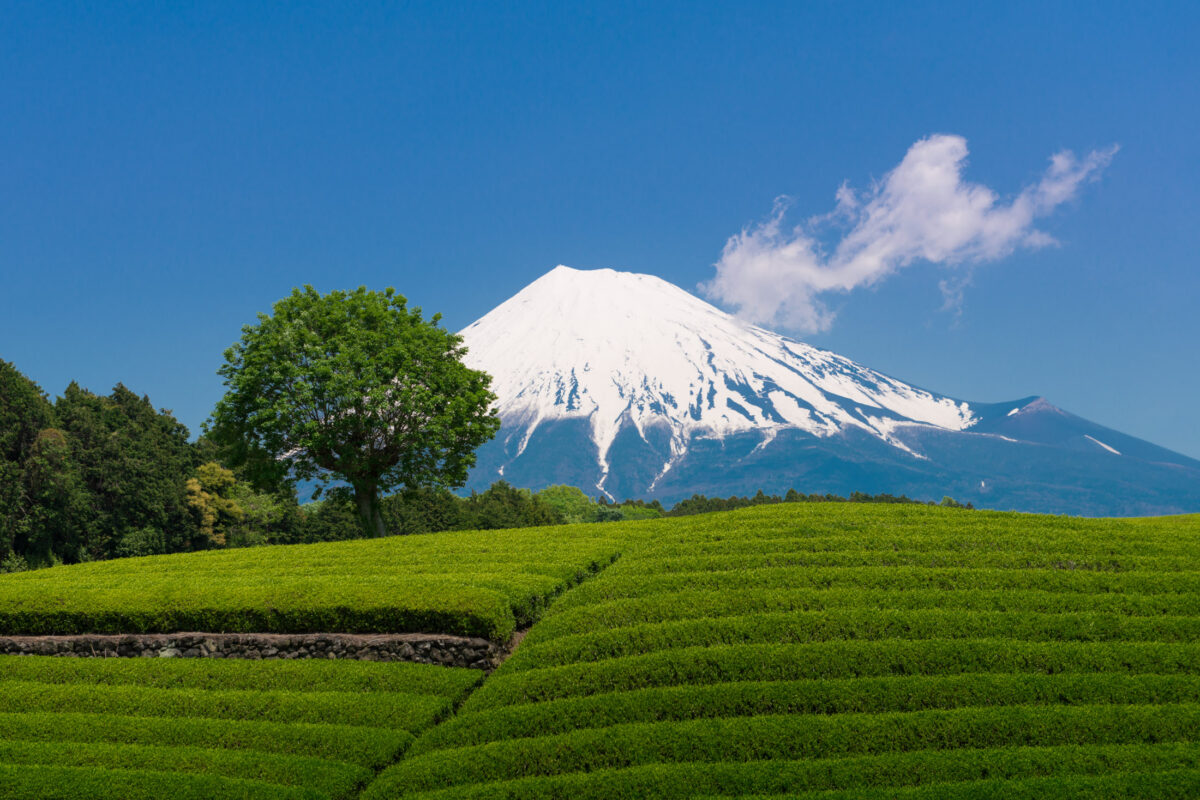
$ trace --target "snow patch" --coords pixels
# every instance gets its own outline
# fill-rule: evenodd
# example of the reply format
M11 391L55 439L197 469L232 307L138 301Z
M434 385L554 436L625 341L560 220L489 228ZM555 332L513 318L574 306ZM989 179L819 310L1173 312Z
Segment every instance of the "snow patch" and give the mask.
M1104 449L1116 455L1122 455L1119 451L1105 443L1089 435L1084 434L1085 438L1090 440Z

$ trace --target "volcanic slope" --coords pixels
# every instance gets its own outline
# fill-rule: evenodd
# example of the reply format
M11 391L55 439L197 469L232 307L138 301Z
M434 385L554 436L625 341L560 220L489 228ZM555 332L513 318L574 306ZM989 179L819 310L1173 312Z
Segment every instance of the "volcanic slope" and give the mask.
M509 660L473 693L455 716L430 729L365 792L367 798L664 798L708 796L991 798L1080 797L1180 798L1200 796L1200 518L1090 520L906 506L787 504L719 514L620 525L629 536L616 563L555 601Z
M939 500L945 494L983 506L1043 512L1097 515L1139 515L1200 510L1200 462L1076 417L1037 397L992 404L970 403L921 389L834 354L745 323L658 277L602 269L586 271L559 266L460 332L468 349L466 363L492 374L503 426L497 438L481 448L470 485L482 489L498 478L533 489L563 483L601 491L615 498L656 497L670 503L696 493L811 492L884 492Z

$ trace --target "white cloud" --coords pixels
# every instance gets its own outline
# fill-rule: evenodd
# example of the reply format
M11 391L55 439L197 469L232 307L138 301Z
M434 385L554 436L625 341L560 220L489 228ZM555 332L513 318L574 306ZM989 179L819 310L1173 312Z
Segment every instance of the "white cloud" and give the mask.
M741 315L757 323L772 323L813 332L828 329L834 318L820 296L872 285L916 261L928 261L958 270L940 283L949 308L958 306L973 264L998 259L1020 248L1036 248L1055 243L1053 238L1033 226L1036 221L1076 195L1083 182L1096 179L1117 152L1117 146L1095 151L1080 159L1067 150L1054 155L1041 179L1005 203L987 186L963 181L962 174L968 154L966 139L952 135L933 135L912 145L899 165L871 188L860 193L843 184L836 193L836 206L830 213L789 228L784 221L789 202L778 198L771 216L727 240L713 279L700 287L709 296L735 306ZM834 226L845 233L828 249L819 237Z

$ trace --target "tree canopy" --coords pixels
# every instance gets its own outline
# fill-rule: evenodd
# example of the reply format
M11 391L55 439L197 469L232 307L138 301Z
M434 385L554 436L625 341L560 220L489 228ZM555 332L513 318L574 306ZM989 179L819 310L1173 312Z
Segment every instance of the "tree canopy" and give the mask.
M396 488L458 487L465 482L476 448L495 434L500 422L490 408L495 398L489 390L490 376L464 366L461 338L439 326L439 314L427 321L394 290L320 293L309 285L274 304L272 315L260 314L256 324L243 327L241 339L225 352L225 364L218 370L228 388L209 422L212 435L257 482L342 478L352 487L362 526L367 535L383 536L385 529L379 501L380 492Z
M197 464L186 427L165 410L156 410L148 399L118 383L108 397L96 395L72 382L54 405L59 424L69 439L73 469L77 470L88 495L88 518L79 542L81 552L71 558L103 559L121 553L175 552L196 547L197 528L185 503L184 482ZM147 552L145 544L131 550L126 536L142 542L152 539L163 543Z
M26 486L25 469L40 432L52 426L54 418L53 409L40 388L8 362L0 360L0 560L12 553L23 554L29 547L30 523L28 513L29 499Z

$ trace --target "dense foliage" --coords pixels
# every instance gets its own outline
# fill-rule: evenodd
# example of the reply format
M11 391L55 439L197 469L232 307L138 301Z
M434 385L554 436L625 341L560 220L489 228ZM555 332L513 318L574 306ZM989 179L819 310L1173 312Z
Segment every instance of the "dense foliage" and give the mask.
M0 451L0 557L10 570L23 566L102 559L124 555L192 549L198 545L198 527L184 500L184 482L196 467L195 452L185 429L167 411L156 411L149 402L118 383L109 396L98 396L72 383L53 405L11 365L0 362Z
M53 409L39 387L16 370L10 363L0 360L0 564L14 564L28 553L43 550L51 534L33 517L30 499L28 469L39 433L53 425Z
M480 679L480 672L413 664L379 664L349 661L251 661L131 659L74 659L0 656L0 797L159 798L305 798L331 800L355 797L378 769L395 760L421 731L445 716Z
M488 390L490 376L463 365L461 337L438 326L439 315L427 321L392 290L319 293L308 285L276 303L271 315L260 314L257 324L244 326L241 339L226 351L221 373L228 390L213 414L213 437L231 449L235 461L277 480L282 469L299 480L340 478L350 485L365 535L381 536L387 533L378 497L393 488L456 487L464 484L477 447L492 437L501 423L490 407L495 398Z

